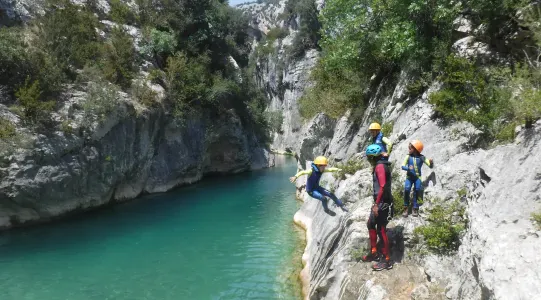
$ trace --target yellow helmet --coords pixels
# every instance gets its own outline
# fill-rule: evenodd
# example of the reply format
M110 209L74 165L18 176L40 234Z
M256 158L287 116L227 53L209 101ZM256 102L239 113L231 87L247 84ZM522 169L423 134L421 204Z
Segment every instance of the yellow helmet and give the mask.
M378 123L372 123L371 125L370 123L369 130L381 130L381 125Z
M328 163L328 161L326 157L322 156L319 156L314 159L314 164L317 165L325 165L325 167Z

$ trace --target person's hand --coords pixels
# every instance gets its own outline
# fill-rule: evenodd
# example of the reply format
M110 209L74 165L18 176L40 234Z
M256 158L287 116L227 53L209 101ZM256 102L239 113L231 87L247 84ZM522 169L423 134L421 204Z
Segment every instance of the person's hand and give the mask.
M372 208L372 211L377 218L379 212L378 207L375 203Z
M433 165L433 159L431 159L433 158L429 159L430 164Z
M388 157L389 155L387 152L383 152L382 155L384 157Z
M414 168L413 164L412 166L411 164L409 167L410 170L413 170Z
M294 183L296 180L296 178L294 177L290 177L289 179L291 183Z

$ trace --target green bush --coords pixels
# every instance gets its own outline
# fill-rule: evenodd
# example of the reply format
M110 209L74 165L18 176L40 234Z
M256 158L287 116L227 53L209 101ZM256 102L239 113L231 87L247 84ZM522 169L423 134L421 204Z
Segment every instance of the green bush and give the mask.
M298 0L294 9L294 12L300 16L301 23L299 30L293 40L292 44L286 51L288 56L297 59L303 56L306 50L313 49L318 47L318 43L321 38L320 29L322 28L318 18L318 13L315 1L309 0ZM288 0L288 5L292 5L292 0Z
M42 17L36 20L38 41L40 46L48 51L58 62L64 69L81 68L90 61L94 61L99 57L100 39L97 30L102 27L93 12L85 5L81 6L72 3L68 0L49 0L45 13Z
M194 107L201 104L208 99L208 94L211 83L209 76L209 72L207 68L209 61L207 57L202 56L196 59L188 59L186 55L182 53L178 53L173 56L169 57L167 61L166 75L166 79L168 87L167 92L168 99L173 103L173 114L178 118L182 118L188 113L194 111Z
M275 133L282 133L282 129L283 119L284 121L283 113L280 109L276 111L268 111L267 114L267 121L269 125L271 131Z
M132 37L120 27L114 27L111 33L111 38L109 42L104 44L102 50L102 58L100 65L106 79L125 88L129 87L131 84L131 80L134 78L137 71L137 60L136 51L134 46Z
M524 65L518 65L511 77L509 87L510 90L504 94L511 99L510 103L510 107L512 114L520 123L524 122L527 128L531 127L534 121L541 118L541 91L539 90L541 86L541 68Z
M356 172L362 169L370 167L367 161L360 157L355 157L350 159L347 162L343 163L337 163L336 167L341 169L341 171L337 172L334 173L334 177L338 179L345 180L346 178L346 174L354 175Z
M95 122L102 122L118 107L120 98L118 88L114 85L104 81L96 81L88 84L86 100L83 104L84 116L83 126L91 129Z
M110 6L109 17L112 21L118 24L126 24L133 25L137 23L137 17L136 15L127 4L124 3L120 0L111 0L109 3Z
M315 87L308 88L299 101L299 110L302 117L306 119L310 119L318 113L322 112L334 118L340 117L350 108L358 110L356 115L360 115L364 110L364 91L367 84L358 75L358 73L346 70L336 69L328 71L322 63L318 63L312 72L311 77L316 83Z
M382 124L382 128L381 131L385 137L389 137L392 133L394 128L394 122L390 121L392 122L385 122Z
M16 95L18 102L22 108L23 116L25 120L33 124L43 120L49 116L49 114L53 109L56 103L52 101L41 101L41 97L42 93L40 89L40 85L38 81L30 82L28 79L23 86L17 90Z
M501 114L502 101L504 101L498 92L498 89L489 81L490 75L467 59L458 57L450 54L444 62L443 69L437 79L443 83L443 88L429 96L429 103L434 104L434 110L440 114L445 120L466 120L485 132L489 132L495 121Z
M10 121L0 117L0 139L8 139L15 136L16 134L16 129L14 125Z
M157 93L148 86L142 81L137 81L131 88L131 94L138 102L147 107L151 107L155 105L157 100Z
M428 220L429 224L415 228L414 234L422 236L429 250L441 254L445 254L451 252L456 251L460 245L460 235L465 230L464 207L460 206L460 201L456 200L445 206L441 201L443 200L434 200L435 206L429 210ZM460 219L457 223L453 222L453 214L455 211Z
M24 41L22 33L23 30L19 28L10 28L2 27L0 30L0 82L7 87L10 92L23 83L29 75L33 73L33 67L27 53L27 47Z
M268 31L266 35L266 39L269 41L273 41L285 38L289 33L289 30L286 28L278 27L274 27Z
M177 41L175 37L174 33L159 30L153 27L152 29L144 31L143 40L143 44L141 48L142 53L152 56L156 55L166 57L175 52L175 50L177 47Z

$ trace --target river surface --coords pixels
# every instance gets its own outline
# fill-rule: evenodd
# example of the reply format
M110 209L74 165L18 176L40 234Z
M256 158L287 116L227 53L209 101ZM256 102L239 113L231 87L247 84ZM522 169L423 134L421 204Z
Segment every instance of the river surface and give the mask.
M303 245L303 233L292 223L293 215L300 205L294 198L295 189L287 180L297 170L292 159L277 157L277 167L238 175L206 179L200 183L163 194L147 196L136 200L76 216L56 223L0 233L0 299L5 300L61 300L150 299L154 300L177 299L300 299L298 276Z

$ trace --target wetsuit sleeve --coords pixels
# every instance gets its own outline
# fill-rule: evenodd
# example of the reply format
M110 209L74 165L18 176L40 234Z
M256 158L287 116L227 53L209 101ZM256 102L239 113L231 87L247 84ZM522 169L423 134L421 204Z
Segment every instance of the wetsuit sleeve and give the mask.
M428 167L433 168L433 165L431 164L429 159L425 157L424 158L424 162Z
M408 165L409 155L407 155L404 160L401 169L402 167L402 170L408 171Z
M342 169L333 167L331 168L326 168L324 172L325 173L329 172L333 172L342 171L340 170Z
M304 170L299 172L294 176L295 178L296 179L299 177L303 175L311 175L312 171L313 170Z
M383 137L382 139L383 143L385 143L387 147L387 152L389 155L392 151L392 147L393 145L391 140L386 137Z
M385 168L381 164L376 166L375 171L376 175L379 185L379 190L377 195L376 204L378 204L379 205L381 201L384 194L384 189L386 182Z

